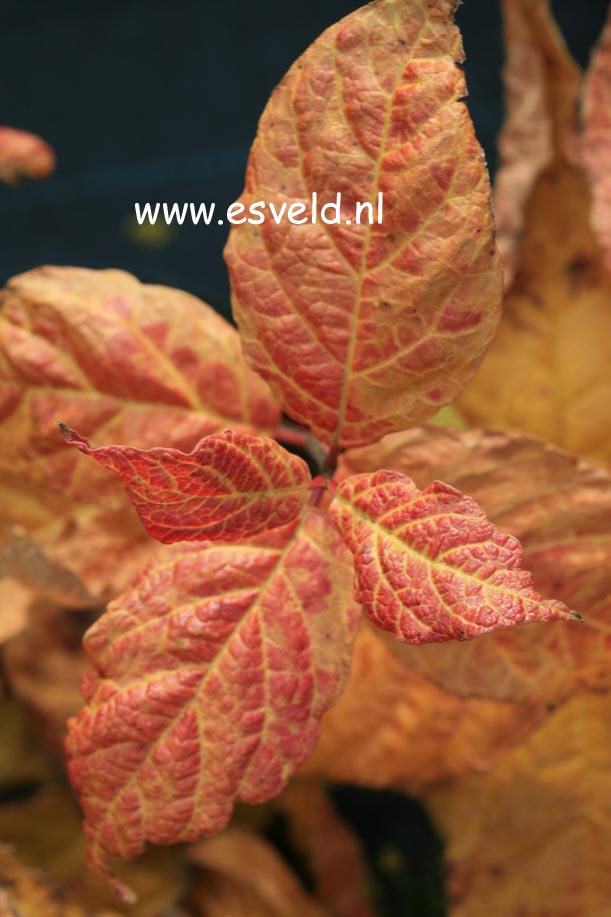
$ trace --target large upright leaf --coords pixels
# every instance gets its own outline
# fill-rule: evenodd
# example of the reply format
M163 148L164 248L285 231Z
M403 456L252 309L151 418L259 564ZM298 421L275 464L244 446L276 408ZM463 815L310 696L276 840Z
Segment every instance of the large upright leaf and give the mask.
M583 109L585 126L583 142L583 153L585 162L592 179L592 222L603 249L603 259L607 270L611 273L611 8L609 19L598 44L594 51L587 74L584 88Z
M475 501L449 485L438 481L420 492L411 478L398 472L385 470L349 477L340 484L329 512L354 554L356 573L355 592L374 624L406 643L417 644L469 639L499 628L578 617L559 601L542 599L532 587L532 575L521 568L523 556L519 541L492 525Z
M504 71L506 119L499 138L500 167L495 178L494 198L498 245L503 258L507 280L513 277L516 256L524 226L526 204L538 177L554 158L557 150L569 158L576 156L577 114L575 102L579 89L581 77L579 69L567 50L564 40L551 12L549 0L502 0L503 19L506 57Z
M611 428L608 417L611 398L611 277L603 265L600 248L591 226L591 199L587 178L573 145L566 143L567 121L573 122L579 99L579 82L567 52L549 20L549 12L543 0L507 0L507 11L513 15L518 8L529 24L529 31L516 35L524 61L541 58L539 93L543 94L552 126L550 162L540 172L525 205L521 246L516 254L515 276L504 302L502 322L479 372L457 401L459 409L472 424L531 433L583 457L598 462L611 462ZM513 131L521 114L521 129L528 132L530 124L526 109L514 113ZM519 168L516 158L511 170ZM506 194L513 194L511 182ZM531 168L522 158L522 165Z
M27 481L31 493L46 501L48 493L70 500L99 500L108 490L121 491L117 481L64 445L55 424L60 420L84 434L143 448L158 445L161 437L166 445L188 451L205 435L232 426L273 430L279 414L266 386L243 364L237 332L209 307L185 292L141 284L131 275L118 271L95 271L73 268L42 268L12 279L0 299L0 480L0 496Z
M427 428L389 436L376 445L346 453L342 474L384 467L411 474L420 487L437 476L475 498L495 524L521 540L527 568L532 572L535 589L583 612L584 622L578 626L565 622L494 632L462 646L450 643L419 647L400 646L395 639L390 643L411 671L430 678L447 689L466 695L477 695L517 701L540 700L555 703L583 687L595 690L611 687L611 643L609 637L611 618L611 476L538 441L521 436L477 431L462 433Z
M428 418L457 394L473 373L497 325L502 273L493 242L487 170L462 98L466 95L464 75L455 63L463 58L459 32L452 22L456 0L416 3L399 0L377 0L334 25L296 62L272 96L263 115L251 154L242 202L246 208L260 200L279 209L302 203L310 214L311 194L318 193L318 223L275 222L269 210L263 224L233 226L226 252L232 283L234 312L249 361L270 384L289 415L308 425L325 443L355 445ZM379 194L383 194L383 221L356 225L355 203L371 202L376 208ZM322 224L319 208L335 200L341 192L341 225Z
M218 831L228 822L235 799L258 803L278 793L294 769L310 754L318 737L320 716L333 702L347 680L354 637L360 616L351 599L351 559L327 517L312 509L299 522L240 543L175 545L162 551L89 632L84 641L98 672L86 685L87 706L71 723L67 746L71 779L79 791L85 812L91 864L107 876L109 853L132 857L142 850L145 840L167 844Z
M529 741L509 753L490 773L453 782L432 791L427 799L438 828L446 839L449 910L451 917L592 917L608 914L611 897L611 804L611 697L583 694L559 708Z
M39 137L26 131L0 125L0 181L11 184L17 183L23 177L35 180L47 177L53 170L55 166L55 156L51 147Z
M92 448L86 440L62 424L61 431L66 441L114 472L122 479L148 533L163 543L212 539L233 540L292 522L302 511L308 495L311 476L306 463L298 457L289 453L273 440L237 431L229 430L203 438L190 453L159 447L143 450L128 446L112 446Z

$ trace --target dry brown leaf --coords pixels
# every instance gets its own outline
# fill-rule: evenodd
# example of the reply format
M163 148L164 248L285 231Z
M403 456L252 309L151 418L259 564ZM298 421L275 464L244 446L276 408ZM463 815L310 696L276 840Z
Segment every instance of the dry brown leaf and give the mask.
M526 208L525 231L514 281L505 298L502 321L487 355L475 378L458 399L458 406L472 424L516 430L537 435L583 457L601 463L611 463L611 432L609 420L611 397L611 280L602 263L599 247L590 225L590 194L585 176L577 169L557 159L538 180Z
M82 646L82 638L86 629L94 621L90 613L61 609L45 600L34 600L29 612L31 624L26 630L6 643L2 650L2 662L5 675L12 692L40 721L44 738L54 748L62 752L68 716L76 715L82 704L79 682L89 667L89 660Z
M581 87L579 70L570 58L545 0L504 0L509 44L508 89L510 118L502 141L502 155L507 164L500 171L496 202L503 247L513 281L505 297L502 320L492 344L476 376L457 400L458 408L472 424L533 433L591 461L611 463L611 432L608 406L611 401L611 278L604 266L599 245L591 226L592 202L583 163L584 157L596 175L607 174L600 131L609 115L605 106L597 103L606 68L606 44L601 47L590 82L589 135L584 149L577 133L577 111ZM601 223L605 182L596 184L595 220Z
M133 917L170 914L182 891L182 871L179 851L165 848L150 848L145 855L133 862L119 865L118 871L135 891L138 899L134 906L121 904L107 885L87 869L85 862L85 838L82 828L80 811L75 799L66 788L51 787L22 802L0 805L0 841L10 844L19 859L25 866L41 870L57 888L68 894L87 910L87 915L102 908L105 913L129 914Z
M497 242L504 260L507 282L514 274L516 252L524 226L525 206L537 178L554 157L555 148L562 150L570 160L575 154L577 118L575 102L579 89L581 75L551 14L548 0L502 0L506 60L503 74L506 98L506 119L499 138L500 167L495 180L495 212L497 228Z
M470 642L411 647L392 642L392 648L412 671L437 682L447 690L518 702L537 700L555 703L578 689L608 687L611 683L611 476L534 439L507 434L472 431L465 433L429 428L422 428L387 437L375 446L349 451L344 460L343 473L384 467L410 474L419 486L438 477L473 497L496 525L520 539L525 551L524 566L533 573L535 588L544 595L557 598L584 614L584 624L531 625L486 635Z
M53 561L26 535L15 528L4 542L0 544L0 579L7 577L17 580L33 590L36 594L62 605L75 608L92 606L96 603L75 574L60 564Z
M536 710L493 701L466 700L441 690L431 683L412 674L395 658L379 634L366 626L356 644L350 683L338 703L323 718L322 736L315 752L302 769L302 775L324 777L343 782L416 792L424 786L447 777L487 768L498 755L524 738L540 715Z
M329 909L335 917L375 917L368 893L372 880L360 842L349 826L339 815L319 781L307 780L293 782L275 803L288 818L290 833L294 844L306 857L314 883L317 896Z
M26 534L18 527L0 526L4 541L0 548L0 645L21 632L28 624L30 607L37 598L43 598L66 607L83 609L100 607L126 588L157 547L157 543L146 534L131 503L125 495L120 495L112 508L97 507L93 504L78 505Z
M264 840L243 830L230 828L215 837L202 840L188 848L188 857L200 869L192 897L195 913L204 917L293 917L330 917L330 913L306 893L279 854Z
M609 913L611 891L611 697L584 695L574 698L554 713L528 742L509 753L489 775L465 778L431 791L427 802L439 829L447 837L448 885L452 917L601 917Z
M592 222L603 250L603 257L607 270L611 272L611 8L609 18L598 44L594 50L587 74L583 91L583 113L584 123L583 156L592 180L593 203L592 208Z
M116 912L107 910L91 912L69 897L59 893L56 887L37 871L25 869L7 846L0 845L0 917L115 917Z
M29 536L40 548L51 562L60 564L75 574L90 594L94 596L98 604L105 603L124 590L157 548L159 544L147 535L134 509L126 495L121 495L111 507L99 507L93 504L81 505L32 532Z

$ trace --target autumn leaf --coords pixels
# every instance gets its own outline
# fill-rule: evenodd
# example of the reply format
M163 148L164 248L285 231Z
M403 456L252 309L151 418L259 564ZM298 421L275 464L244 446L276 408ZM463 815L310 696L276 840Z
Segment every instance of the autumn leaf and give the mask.
M131 917L148 917L173 913L185 887L185 872L178 850L152 848L136 861L120 864L119 875L135 889L138 899L136 903L128 906L119 902L108 885L86 868L86 842L82 827L82 818L76 801L66 786L50 785L25 799L3 803L0 807L0 837L9 844L23 866L41 871L61 895L68 895L85 908L88 917L99 911L106 917L111 914L127 914Z
M306 219L302 225L272 219L233 227L225 254L232 283L234 312L249 363L266 379L290 416L309 426L322 442L347 446L374 441L385 433L420 422L452 400L472 375L497 325L502 271L494 246L486 167L465 106L460 100L466 95L460 35L452 20L456 0L417 4L396 0L377 0L328 29L294 65L274 93L262 117L249 161L245 191L239 202L247 209L258 201L273 203L277 212L297 206L309 211L312 194L318 194L319 217L316 224ZM383 221L355 223L356 202L376 204L383 195ZM341 223L331 226L320 221L321 206L335 202L341 192Z
M504 301L502 322L476 378L458 398L457 406L471 424L531 433L596 463L611 463L611 437L608 408L611 398L611 278L603 264L600 247L591 226L591 200L588 180L574 148L567 149L565 124L577 107L579 82L561 39L551 40L550 31L555 34L555 27L542 21L547 4L518 0L507 9L519 10L529 24L529 42L511 52L530 60L535 48L546 66L539 68L543 83L538 90L546 99L548 115L555 127L551 134L553 145L551 158L534 183L524 209L522 243L516 255L515 277ZM522 120L521 130L528 131L530 121ZM506 194L514 193L510 182Z
M492 901L494 917L576 917L597 917L607 912L611 895L609 822L611 818L611 700L608 695L581 695L559 708L529 741L512 751L487 775L471 777L442 786L428 795L428 803L438 827L447 840L449 914L453 917L490 917Z
M608 272L611 272L611 10L610 17L599 41L592 55L583 90L583 117L584 121L583 154L585 163L592 181L592 193L593 197L591 219L603 252L603 261Z
M234 800L259 803L279 793L292 772L309 755L318 737L320 716L334 701L347 680L353 641L360 616L350 597L352 572L349 555L328 519L312 509L298 523L268 532L244 542L226 545L193 543L164 548L125 594L110 605L108 610L86 636L85 644L99 674L86 684L87 707L71 723L67 746L71 779L80 793L90 845L90 862L99 873L109 875L108 854L132 857L142 850L145 841L172 843L219 831L229 820Z
M93 271L76 268L42 268L12 279L0 299L0 435L0 481L8 478L8 495L15 480L29 483L29 501L37 494L42 503L60 493L62 500L86 502L120 492L120 484L74 450L66 449L55 425L60 419L86 436L144 449L158 444L161 429L167 447L189 451L204 436L229 426L272 432L278 423L278 410L266 387L243 363L237 332L208 306L184 292L139 283L133 276L120 271ZM0 498L7 492L0 484Z
M8 184L15 184L23 177L36 180L46 178L55 169L55 156L51 147L39 137L26 131L0 125L0 180Z
M12 578L0 579L0 646L6 641L17 635L27 626L30 605L35 596L35 592L29 587Z
M100 506L93 504L79 504L29 533L28 537L43 553L46 559L71 571L90 595L94 596L98 605L103 605L124 590L150 557L158 545L145 532L136 512L126 494L118 494Z
M126 588L157 546L144 531L136 513L126 495L118 496L102 508L91 504L77 504L68 510L63 505L54 519L47 516L53 501L41 508L40 520L47 520L26 533L11 525L0 526L0 534L4 534L4 542L0 549L0 645L23 630L31 619L31 608L38 598L48 599L65 607L84 609L103 605ZM17 492L15 509L17 518L23 505ZM28 522L32 523L34 516L28 516Z
M36 871L25 869L19 862L7 846L0 844L0 914L4 917L65 917L117 917L116 912L106 910L105 914L88 911L69 897L59 894L57 889Z
M48 601L33 598L28 607L28 627L4 644L0 658L3 671L11 692L31 713L37 722L39 735L54 750L62 752L68 718L78 713L81 705L80 682L89 668L89 661L81 643L87 627L96 619L96 614L64 609Z
M536 622L547 622L578 617L559 601L542 599L532 587L532 575L521 568L522 550L518 540L492 526L476 502L450 485L437 481L421 492L410 477L398 472L384 470L349 477L340 484L329 512L354 555L356 572L355 596L362 602L373 623L405 643L417 644L470 639L495 629Z
M146 450L125 446L92 447L77 433L60 424L64 440L121 477L149 535L165 543L214 539L234 540L287 524L297 518L303 509L308 496L311 477L306 462L287 452L273 440L232 430L204 437L188 455L180 450L156 447Z
M27 536L15 529L11 533L10 537L0 544L0 580L4 577L16 579L36 593L69 607L85 607L94 605L95 601L80 581L77 576L65 567L49 559L40 548Z
M210 917L311 917L332 917L320 904L307 894L278 853L262 838L232 827L217 837L202 840L188 849L188 858L199 868L192 900L197 909L197 913Z
M317 897L327 906L334 917L375 917L370 898L369 890L373 882L362 847L357 836L339 814L319 781L312 780L292 782L275 804L287 818L292 842L299 851L305 855Z
M510 748L522 741L541 718L541 710L536 707L478 699L465 699L440 689L431 682L412 673L397 659L383 639L380 631L367 626L360 633L355 647L349 684L339 700L323 717L321 738L314 752L303 766L299 774L370 787L399 790L413 795L429 785L447 778L487 769Z
M562 35L553 17L548 0L502 0L503 20L506 57L504 72L506 118L498 142L501 164L495 179L494 202L498 246L504 261L507 281L514 275L516 254L524 227L526 205L537 179L554 158L556 149L570 160L577 156L577 113L575 104L581 81L581 73L568 51Z
M473 431L466 433L426 428L390 436L373 446L348 452L343 463L342 475L383 468L410 473L420 487L437 476L476 499L492 522L519 539L536 589L582 611L585 621L578 626L560 621L552 627L536 625L491 633L465 645L443 644L410 648L393 640L389 643L412 672L432 679L446 689L465 695L477 695L520 702L534 700L556 703L577 690L610 688L609 631L611 616L611 476L535 439L514 435Z

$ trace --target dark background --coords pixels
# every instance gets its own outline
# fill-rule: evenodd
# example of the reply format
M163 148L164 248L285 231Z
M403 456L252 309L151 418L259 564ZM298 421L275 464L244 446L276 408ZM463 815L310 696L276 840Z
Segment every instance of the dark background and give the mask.
M355 0L61 0L54 2L0 0L0 122L38 133L55 147L59 159L56 175L44 182L0 189L0 281L43 263L125 268L146 281L180 287L201 296L227 315L229 293L222 253L227 226L137 227L133 202L214 201L221 210L241 194L245 162L259 116L272 89L296 57L329 25L361 4ZM466 48L471 112L492 170L496 164L495 139L502 117L500 74L502 57L498 0L467 0L457 13ZM558 0L554 5L572 51L583 65L603 22L608 0Z

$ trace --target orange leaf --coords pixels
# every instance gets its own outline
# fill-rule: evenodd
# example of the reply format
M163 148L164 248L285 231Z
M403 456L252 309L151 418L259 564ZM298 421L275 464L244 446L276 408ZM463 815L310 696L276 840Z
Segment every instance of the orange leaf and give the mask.
M151 848L144 856L133 862L120 864L120 876L136 890L138 899L135 905L125 905L119 902L111 889L86 867L86 840L82 830L82 820L78 805L69 789L56 783L24 798L3 803L0 809L0 836L12 849L26 867L42 872L53 885L55 892L75 900L84 908L86 917L94 917L94 913L104 917L124 915L131 917L178 917L178 902L184 896L185 884L184 865L179 851L162 848ZM68 917L67 912L61 909L57 917ZM34 911L31 917L43 917L42 912ZM10 917L1 909L2 917Z
M96 603L75 574L65 567L49 559L45 554L33 541L15 529L6 541L0 544L0 580L4 577L16 579L39 594L66 606L77 608L91 606Z
M55 887L38 871L25 869L14 856L10 848L0 844L0 914L4 917L120 917L116 911L92 911L81 906L72 896L63 894Z
M87 682L87 706L71 724L67 747L72 782L80 791L90 845L90 863L106 876L110 852L131 858L141 850L146 839L159 843L171 843L218 831L228 822L235 799L256 803L278 794L294 769L309 755L318 737L320 716L334 701L346 682L359 614L350 598L351 559L327 518L311 509L298 524L276 529L237 545L192 544L163 549L122 597L114 602L85 638L86 646L99 674Z
M577 113L575 104L581 80L580 70L570 56L562 35L553 17L548 0L502 0L506 60L504 72L506 119L499 138L500 167L495 178L494 201L498 245L505 265L507 280L511 280L515 271L516 250L519 245L524 226L526 204L537 179L554 158L557 151L570 160L577 156Z
M216 837L202 840L188 849L188 859L199 868L195 875L195 887L192 898L197 908L196 913L206 917L289 917L330 917L329 913L317 902L307 894L281 857L268 842L243 830L231 828Z
M592 209L592 222L603 249L603 259L607 270L611 272L611 9L609 19L598 44L593 52L583 91L583 109L584 123L583 156L591 177L593 198Z
M297 225L268 218L263 224L233 226L225 253L232 281L234 311L249 363L267 380L289 415L309 426L323 442L350 446L375 440L383 434L426 419L452 400L472 375L497 325L502 271L494 246L486 167L465 106L459 100L466 95L464 74L455 64L463 58L460 36L452 21L456 0L414 4L398 0L377 0L328 29L294 65L274 93L262 117L250 157L243 203L247 209L256 201L272 202L278 212L299 203L309 209L313 192L318 195L319 221ZM355 225L356 202L376 204L383 194L383 222ZM341 225L321 223L320 207L335 200L342 193Z
M30 599L28 605L29 627L2 646L2 667L12 695L20 700L35 716L39 730L39 734L52 749L61 753L66 733L66 724L69 717L78 713L82 700L79 688L81 680L89 668L89 661L82 645L83 634L97 615L60 608L47 601Z
M335 917L375 917L369 894L372 879L362 847L357 836L339 814L319 781L308 781L292 782L276 803L280 810L288 818L291 841L306 858L317 895Z
M120 494L116 500L105 502L103 508L92 504L78 504L30 533L29 538L40 550L48 562L62 565L77 577L85 588L101 606L124 590L158 546L145 532L137 515L126 494Z
M579 75L550 16L547 0L507 0L507 14L522 16L524 30L515 37L521 44L511 52L522 59L525 80L535 59L540 83L535 91L545 104L549 127L550 159L534 176L531 163L519 158L527 152L524 145L515 147L511 175L521 166L529 172L530 192L520 191L508 175L502 199L512 198L510 206L525 205L520 219L524 227L515 259L515 276L504 301L502 320L487 355L473 381L458 398L457 406L471 424L531 433L594 462L611 463L611 440L608 408L611 398L611 278L604 267L600 247L591 226L591 196L576 132L576 113L579 102ZM513 132L531 130L527 104L514 113Z
M306 463L298 457L290 454L273 440L231 430L205 437L187 454L177 450L157 447L146 450L125 446L94 448L75 432L60 424L64 439L108 469L116 472L122 480L149 535L165 543L211 539L233 540L292 522L302 511L308 496L311 477Z
M537 708L479 699L465 699L444 691L430 682L411 673L393 654L379 630L365 626L356 641L349 684L338 702L324 715L320 742L299 773L347 783L399 790L413 794L438 781L475 771L487 770L496 759L523 740L542 716ZM462 644L457 651L466 650Z
M374 446L349 452L344 459L343 474L385 467L412 474L419 487L438 476L476 499L494 523L520 540L536 589L582 611L586 620L578 627L560 621L552 627L536 625L492 633L466 645L446 644L413 648L390 642L409 669L461 694L484 696L517 701L538 700L555 703L582 688L599 689L611 686L609 623L611 619L611 476L536 440L515 435L474 431L464 433L426 428L389 436Z
M584 695L570 699L525 743L509 753L488 775L479 775L450 783L430 792L428 803L440 831L446 838L449 910L451 917L581 917L597 917L608 913L611 897L610 844L611 796L611 700L610 696Z
M0 131L0 181L10 184L16 183L23 177L36 180L46 178L55 169L55 156L51 147L39 137L28 132L9 127L1 126Z
M73 268L42 268L12 279L1 298L0 331L0 477L24 481L45 500L48 492L73 500L99 500L107 493L120 491L119 484L75 451L66 449L55 425L61 419L84 434L143 448L156 445L162 430L168 446L188 451L204 436L229 426L272 431L277 425L278 411L265 385L250 372L242 361L237 332L210 308L185 292L141 284L123 271L95 271Z
M579 617L559 601L545 601L533 590L531 574L521 569L522 551L519 541L493 527L474 500L449 485L437 481L421 492L405 474L384 470L371 474L362 474L347 478L338 488L330 513L355 556L357 599L363 603L373 623L407 643L417 644L469 639L496 629L522 624Z

